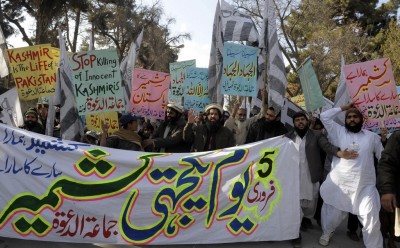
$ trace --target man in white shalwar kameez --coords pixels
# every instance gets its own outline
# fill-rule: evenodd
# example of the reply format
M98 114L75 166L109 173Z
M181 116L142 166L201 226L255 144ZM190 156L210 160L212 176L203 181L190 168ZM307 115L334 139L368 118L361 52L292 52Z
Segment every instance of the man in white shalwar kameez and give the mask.
M320 189L320 193L324 201L321 216L321 221L323 233L319 241L320 245L327 246L335 230L345 218L349 212L357 216L363 226L362 230L364 243L367 248L378 248L383 247L383 241L380 229L379 213L380 209L380 197L376 188L376 179L373 156L380 158L383 148L379 136L372 132L362 129L363 118L361 113L351 103L338 108L334 108L326 111L321 114L321 119L328 133L328 137L332 143L337 146L342 150L353 150L358 152L358 156L354 159L347 160L336 157L333 157L331 170ZM345 127L338 124L333 120L336 114L346 110Z

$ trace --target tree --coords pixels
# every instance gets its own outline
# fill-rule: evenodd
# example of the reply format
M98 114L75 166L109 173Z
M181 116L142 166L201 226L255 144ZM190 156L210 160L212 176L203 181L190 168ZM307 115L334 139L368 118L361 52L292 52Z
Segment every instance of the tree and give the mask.
M400 85L400 58L398 55L400 40L400 28L399 24L396 20L392 20L389 24L389 28L385 31L385 36L386 38L383 44L381 50L382 48L383 57L390 58L391 60L394 77L397 84L398 85Z
M388 20L396 16L399 5L399 1L391 0L377 8L378 0L356 0L352 1L326 0L317 1L309 0L276 0L275 4L278 10L278 15L280 42L284 55L289 63L290 69L287 77L289 84L289 95L296 95L300 92L299 81L296 70L307 57L311 57L322 90L326 97L333 99L340 73L340 55L344 56L347 64L373 59L382 56L380 47L385 39L383 34L388 27ZM260 21L264 0L233 0L236 5L254 16L257 22L260 23Z
M138 58L137 64L149 69L163 71L170 71L168 66L170 62L176 61L180 46L176 45L186 39L190 39L190 34L186 33L180 34L176 36L171 36L170 31L170 25L174 23L174 19L168 19L166 25L160 24L163 11L158 1L151 6L137 5L134 0L123 0L119 1L99 0L94 7L89 19L93 23L95 31L100 35L99 39L102 46L111 45L116 47L120 61L128 50L130 45L136 38L143 28L145 31L141 49Z
M165 25L161 23L163 11L159 0L150 6L142 5L135 0L67 0L2 0L0 22L3 31L8 35L19 31L28 45L50 43L53 47L58 47L58 28L67 32L67 44L72 52L78 52L78 39L82 32L95 31L97 44L103 48L112 46L116 48L120 61L126 54L130 45L136 38L143 28L145 30L144 39L142 43L143 51L141 49L138 59L138 64L155 70L168 71L168 63L176 61L181 42L190 38L190 34L184 33L174 36L170 34L170 25L174 24L174 19L168 19ZM36 24L34 33L31 38L22 24L27 14L33 18ZM88 39L84 35L82 44L86 45Z

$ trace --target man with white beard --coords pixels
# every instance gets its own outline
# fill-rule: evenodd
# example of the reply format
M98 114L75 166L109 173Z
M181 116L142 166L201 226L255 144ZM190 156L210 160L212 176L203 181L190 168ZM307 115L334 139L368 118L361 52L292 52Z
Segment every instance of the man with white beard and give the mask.
M264 112L264 106L262 109L259 114L247 119L247 112L246 108L242 107L239 107L241 103L237 102L236 102L234 106L233 112L229 119L225 122L224 126L231 130L234 135L235 135L236 145L242 145L245 143L247 135L249 129L251 124L257 121L257 119L261 118L263 115L262 113Z
M234 135L235 135L236 145L241 145L245 144L247 135L251 125L264 116L265 108L265 101L267 93L268 92L264 89L261 90L262 98L262 102L261 111L256 115L252 117L247 119L247 109L244 107L240 107L240 101L235 102L232 114L229 119L225 122L224 126L231 130Z

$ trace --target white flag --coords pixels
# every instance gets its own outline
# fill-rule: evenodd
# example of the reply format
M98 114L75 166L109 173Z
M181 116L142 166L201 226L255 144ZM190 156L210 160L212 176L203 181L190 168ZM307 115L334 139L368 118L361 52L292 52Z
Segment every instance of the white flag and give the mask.
M143 28L141 32L134 43L133 41L132 43L129 50L127 55L121 62L120 66L121 76L123 83L123 92L125 101L126 111L126 112L130 112L131 108L130 100L132 89L132 80L136 59L139 53L139 52L143 37Z
M345 79L344 71L345 61L343 56L341 56L341 72L339 82L337 88L333 107L340 107L352 101L348 92L346 84ZM345 113L343 112L337 115L334 120L338 123L342 125L346 124L344 123Z
M9 73L6 57L5 59L6 54L4 54L3 49L4 47L5 49L5 41L6 43L1 27L0 30L0 77L2 78L10 74Z

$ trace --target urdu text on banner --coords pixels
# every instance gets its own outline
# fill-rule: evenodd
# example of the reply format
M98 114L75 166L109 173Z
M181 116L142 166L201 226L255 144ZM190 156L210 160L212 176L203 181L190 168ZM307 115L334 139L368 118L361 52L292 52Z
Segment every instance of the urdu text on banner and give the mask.
M255 97L257 93L257 48L238 44L234 43L224 42L224 55L222 72L221 85L222 89L221 90L222 94L230 95L249 96Z
M165 113L167 102L168 95L168 91L170 84L170 74L162 72L155 71L139 68L135 68L133 77L132 82L131 105L132 107L131 112L135 114L143 117L147 117L151 119L156 119L163 120L165 117Z
M18 92L19 98L23 101L35 99L41 97L51 96L55 94L56 79L56 75L58 67L59 53L58 49L52 47L48 44L39 45L12 49L8 49L7 52L11 70Z
M53 138L0 124L0 184L2 191L0 202L0 230L3 237L62 242L132 244L142 245L222 243L294 239L298 236L300 223L298 152L294 143L285 137L278 137L264 141L215 151L196 153L149 153L120 150Z
M397 127L398 125L396 119L400 117L400 103L398 97L390 59L386 58L382 59L347 65L344 68L345 77L349 93L349 94L357 108L362 112L364 119L364 128L369 129L374 129L382 127L383 125L387 127Z
M117 53L115 49L107 49L105 50L97 50L74 53L69 60L70 65L71 65L74 88L74 93L78 111L80 115L102 112L119 111L125 111L125 106L121 82L121 77Z
M184 109L193 109L196 114L203 111L207 105L211 103L211 101L208 96L208 68L197 68L191 67L186 69L186 78L184 82Z
M196 67L196 60L189 60L187 61L182 61L171 63L169 65L171 81L170 84L170 88L168 94L168 101L179 105L183 105L182 101L184 96L184 84L186 77L186 69L194 67Z

